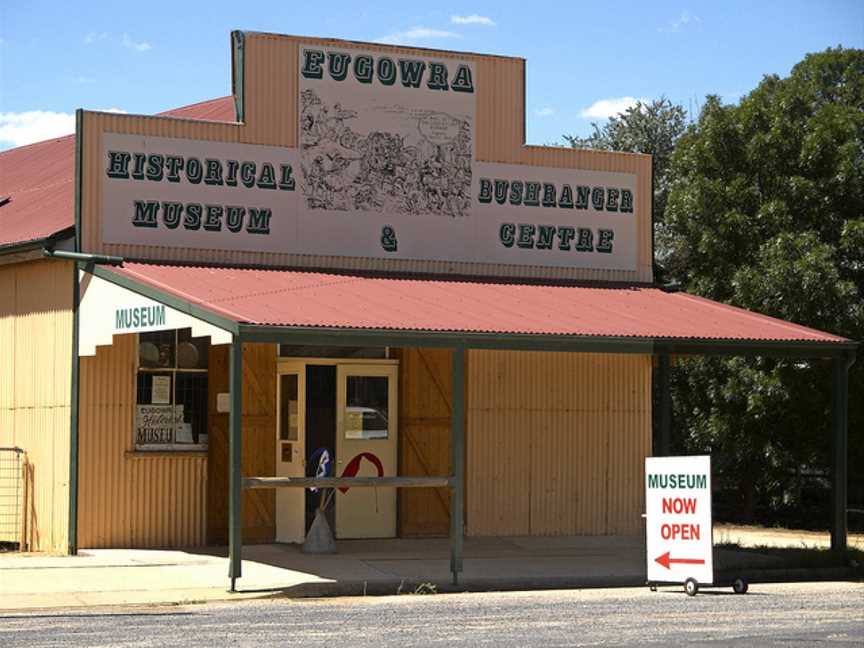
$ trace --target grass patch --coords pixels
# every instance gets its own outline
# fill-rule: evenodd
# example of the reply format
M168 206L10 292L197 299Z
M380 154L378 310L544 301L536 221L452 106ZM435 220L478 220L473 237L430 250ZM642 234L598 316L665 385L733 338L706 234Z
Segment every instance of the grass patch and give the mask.
M747 555L769 556L780 559L777 567L792 568L826 568L851 567L860 570L864 575L864 551L854 548L850 548L842 554L838 554L827 548L807 546L804 542L801 547L779 547L763 545L743 547L734 542L722 542L714 545L716 549L724 549Z

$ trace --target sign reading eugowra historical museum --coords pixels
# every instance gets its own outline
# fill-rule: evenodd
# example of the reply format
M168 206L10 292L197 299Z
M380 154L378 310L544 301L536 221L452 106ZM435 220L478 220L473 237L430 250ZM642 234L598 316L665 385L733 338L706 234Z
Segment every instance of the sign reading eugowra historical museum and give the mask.
M711 456L682 456L678 457L650 457L645 459L647 578L649 582L684 582L691 577L701 584L713 583L713 554L711 494Z
M112 243L295 254L631 270L636 269L636 176L632 174L485 162L476 160L476 70L474 62L422 52L408 57L358 49L302 46L299 53L296 148L109 133L102 136L103 241Z

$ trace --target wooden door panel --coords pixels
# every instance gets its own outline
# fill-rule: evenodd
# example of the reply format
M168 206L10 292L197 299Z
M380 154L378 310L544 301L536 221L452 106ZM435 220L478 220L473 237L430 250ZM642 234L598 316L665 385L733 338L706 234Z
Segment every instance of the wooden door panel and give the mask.
M452 353L446 349L400 349L400 476L441 476L450 474L450 435L452 396ZM446 536L449 531L450 494L448 488L424 489L401 489L399 493L399 535L403 537L423 537Z
M243 357L242 476L271 476L275 474L276 378L276 345L244 344ZM227 544L228 516L228 435L229 417L227 413L216 413L216 394L228 391L228 362L229 345L211 346L210 357L208 419L210 429L208 467L207 520L208 544ZM275 493L271 490L244 491L242 502L244 543L272 542L275 536Z

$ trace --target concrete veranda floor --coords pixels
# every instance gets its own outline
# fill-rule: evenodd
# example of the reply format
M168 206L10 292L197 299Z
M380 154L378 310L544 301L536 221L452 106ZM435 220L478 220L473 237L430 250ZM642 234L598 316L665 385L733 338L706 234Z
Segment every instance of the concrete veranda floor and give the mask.
M229 594L227 548L216 547L182 550L106 549L82 550L78 556L54 556L34 554L0 554L0 610L103 605L164 604L264 596L320 596L409 593L425 582L435 585L439 591L451 590L448 539L340 540L337 555L304 555L296 545L268 544L243 547L243 576L238 581L239 594ZM643 536L466 538L464 550L464 567L458 590L502 590L640 585L645 583L645 552ZM777 557L729 549L715 549L715 569L770 569L779 563ZM728 541L715 528L715 542ZM767 530L762 530L758 537L764 540Z

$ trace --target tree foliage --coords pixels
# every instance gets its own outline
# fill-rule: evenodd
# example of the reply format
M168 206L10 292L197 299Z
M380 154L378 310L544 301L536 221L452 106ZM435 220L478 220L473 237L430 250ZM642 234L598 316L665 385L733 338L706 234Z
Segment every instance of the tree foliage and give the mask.
M805 57L785 79L769 75L737 105L725 105L716 97L708 97L697 121L678 139L669 169L670 188L664 222L657 234L666 275L693 293L858 340L864 335L864 51L838 48ZM828 470L830 441L830 369L825 362L806 363L761 358L724 360L706 359L683 362L674 375L675 428L686 450L715 451L724 480L736 486L741 515L751 519L768 510L801 509L808 483L801 473ZM864 501L864 371L860 360L850 373L850 466L853 498ZM818 510L827 511L824 501Z
M682 107L674 104L664 97L647 103L638 102L619 115L611 117L602 127L592 122L593 133L585 138L569 135L562 136L572 148L586 148L652 154L654 167L654 223L662 223L668 194L670 181L669 172L671 159L677 139L684 132L686 124L686 113Z

